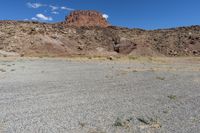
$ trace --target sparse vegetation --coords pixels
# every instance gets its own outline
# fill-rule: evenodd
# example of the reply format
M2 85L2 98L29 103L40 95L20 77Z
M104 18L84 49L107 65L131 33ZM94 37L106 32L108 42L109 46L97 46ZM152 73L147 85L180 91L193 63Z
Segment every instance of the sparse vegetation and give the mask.
M163 113L165 113L165 114L169 113L169 110L164 110Z
M79 124L81 127L82 128L86 126L86 123L82 122L79 122Z
M116 127L122 127L123 125L123 123L121 119L119 118L117 118L113 125Z
M150 124L149 120L144 118L145 117L138 117L137 120L147 125L149 125Z
M139 58L135 56L134 56L128 56L129 61L130 60L135 60Z
M159 118L151 118L147 117L147 118L142 117L138 117L137 120L146 125L149 125L150 128L161 128L161 125L158 119Z
M91 55L90 57L89 55L88 59L92 59Z
M0 72L6 72L6 70L4 69L0 69Z
M177 98L177 96L175 95L169 95L168 98L172 100L176 100Z
M156 79L161 80L165 80L165 78L163 77L156 77Z
M130 72L138 72L138 70L133 70Z
M123 120L118 117L114 123L113 126L118 127L122 127L126 129L130 128L130 124L133 119L132 117L131 117L127 119Z

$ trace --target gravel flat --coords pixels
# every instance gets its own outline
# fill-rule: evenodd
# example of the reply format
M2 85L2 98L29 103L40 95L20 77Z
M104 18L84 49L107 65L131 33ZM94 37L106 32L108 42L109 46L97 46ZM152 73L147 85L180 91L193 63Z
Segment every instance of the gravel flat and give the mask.
M176 61L171 62L147 61L128 61L124 62L118 61L73 61L62 59L19 59L7 61L5 60L0 61L0 132L5 133L196 133L200 131L200 61L198 60L192 62Z

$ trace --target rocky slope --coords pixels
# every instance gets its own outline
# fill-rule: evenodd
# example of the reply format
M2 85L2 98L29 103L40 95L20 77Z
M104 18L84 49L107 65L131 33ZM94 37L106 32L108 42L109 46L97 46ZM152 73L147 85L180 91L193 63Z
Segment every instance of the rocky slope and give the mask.
M200 56L200 26L183 27L179 28L160 30L156 30L150 31L139 29L133 29L123 28L111 26L98 26L94 25L90 26L87 25L83 27L71 24L71 20L73 17L69 17L70 21L67 21L60 23L51 24L35 22L11 21L0 21L0 55L4 55L6 53L10 53L11 55L30 56L57 56L92 55L98 56L123 55L152 56ZM76 19L76 15L74 16Z

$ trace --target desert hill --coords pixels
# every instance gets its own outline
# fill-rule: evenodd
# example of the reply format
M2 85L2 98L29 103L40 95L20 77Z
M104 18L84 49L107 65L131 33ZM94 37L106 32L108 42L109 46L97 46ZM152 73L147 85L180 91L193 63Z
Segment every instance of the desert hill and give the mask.
M200 56L200 26L183 27L170 29L158 30L153 30L131 29L119 27L111 26L110 25L105 18L102 17L101 13L94 11L74 11L68 16L64 22L52 24L46 23L35 22L15 21L0 21L0 55L4 56L9 54L13 55L28 56L62 56L85 55L99 55L103 56L112 55L126 55L149 56Z

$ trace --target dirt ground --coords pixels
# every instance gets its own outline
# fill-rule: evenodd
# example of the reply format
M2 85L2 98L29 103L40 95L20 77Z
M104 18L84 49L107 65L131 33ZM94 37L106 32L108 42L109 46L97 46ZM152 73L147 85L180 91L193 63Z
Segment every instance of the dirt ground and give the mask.
M118 59L96 58L94 58L38 58L0 58L0 128L0 132L4 133L99 133L195 133L200 132L200 58L132 58L127 59L123 58Z

